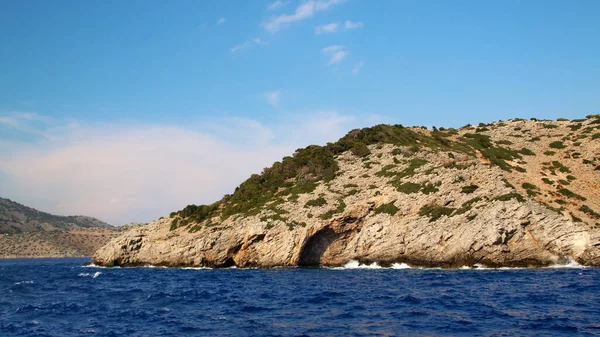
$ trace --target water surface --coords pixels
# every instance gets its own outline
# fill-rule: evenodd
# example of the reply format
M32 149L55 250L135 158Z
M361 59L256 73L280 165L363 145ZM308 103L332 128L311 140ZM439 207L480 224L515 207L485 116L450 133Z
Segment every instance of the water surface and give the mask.
M233 269L211 270L150 268L102 268L81 266L87 259L12 259L0 261L0 336L329 336L333 335L376 336L410 335L415 336L527 336L534 335L557 336L600 336L600 270L592 268L575 268L488 270L391 269Z

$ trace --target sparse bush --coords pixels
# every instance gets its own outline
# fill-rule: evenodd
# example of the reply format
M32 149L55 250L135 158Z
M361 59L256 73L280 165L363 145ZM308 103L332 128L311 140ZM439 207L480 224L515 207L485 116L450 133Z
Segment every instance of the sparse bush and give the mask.
M535 156L535 153L531 150L527 148L522 148L519 152L524 155L531 156Z
M558 192L565 196L570 198L574 198L578 199L582 201L584 201L588 200L584 197L580 195L565 188L560 188L559 187Z
M562 149L566 148L562 141L555 141L549 144L550 148L558 149Z
M394 204L396 200L386 204L383 204L378 207L374 210L374 213L377 214L383 213L388 214L392 216L394 216L399 210Z
M552 185L554 184L554 181L548 178L544 177L543 179L542 177L542 181L547 184Z
M479 188L479 186L472 184L471 185L463 186L461 190L462 193L469 194L473 193L473 192Z
M598 219L600 218L600 214L591 209L590 207L586 205L583 205L578 209L582 212L588 215L593 218Z
M323 197L318 197L320 198L313 199L306 202L305 207L319 207L324 205L328 203L327 202Z
M419 214L421 216L425 216L429 217L429 221L431 222L435 221L439 219L443 216L447 216L451 215L454 211L456 209L452 208L435 205L425 205L420 209Z
M511 192L503 195L498 196L492 199L493 200L503 201L507 201L511 199L515 199L521 203L525 201L524 197L521 195L515 192Z

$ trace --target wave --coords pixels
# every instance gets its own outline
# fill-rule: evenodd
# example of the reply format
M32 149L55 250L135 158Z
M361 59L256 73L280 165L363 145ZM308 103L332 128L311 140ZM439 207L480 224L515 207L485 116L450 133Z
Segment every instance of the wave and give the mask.
M87 264L80 267L82 268L96 268L109 269L122 268L119 266L109 267L97 265L92 263Z
M569 258L567 263L561 264L554 264L543 268L576 268L574 269L589 268L586 266L584 266L580 264L576 261L571 258Z
M339 267L327 268L330 269L342 270L347 269L409 269L413 268L404 263L395 263L388 267L383 267L379 265L379 264L375 262L370 264L362 264L358 261L354 260L350 260L343 266Z
M96 272L92 274L88 273L81 273L77 275L80 277L91 277L95 279L96 278L102 274L101 272Z
M28 284L32 284L35 282L31 281L22 281L14 283L14 285L21 285Z

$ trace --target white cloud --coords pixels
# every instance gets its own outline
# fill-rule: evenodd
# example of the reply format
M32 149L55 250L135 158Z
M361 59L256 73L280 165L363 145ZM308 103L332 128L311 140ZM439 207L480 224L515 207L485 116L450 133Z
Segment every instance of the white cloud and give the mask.
M4 141L0 134L0 190L5 197L57 214L83 214L97 217L113 224L122 224L134 221L146 222L168 214L189 204L211 203L230 193L252 173L256 173L300 147L337 140L353 127L365 126L365 119L326 110L286 115L285 121L268 126L255 120L239 117L213 118L204 120L200 123L190 123L185 126L144 124L88 124L63 121L63 125L55 125L39 130L48 137L32 142ZM276 102L279 98L277 94L271 96Z
M269 105L276 109L279 109L279 105L281 93L279 90L274 90L276 91L272 91L265 93L265 98Z
M344 49L344 47L340 45L331 45L333 46L329 46L322 49L322 53L326 54L330 54Z
M365 62L363 61L359 61L354 64L352 70L352 74L356 75L357 74L358 74L363 66L364 66Z
M329 33L333 33L337 31L339 25L336 23L332 23L328 24L315 27L315 32L316 34Z
M322 53L328 56L329 56L329 60L328 65L332 65L341 62L349 53L350 52L346 51L344 47L339 45L334 45L322 49Z
M35 126L40 123L50 123L52 119L36 114L38 113L16 111L5 113L0 115L0 127L3 127L16 130L24 133L41 134L39 130Z
M326 10L332 6L343 2L346 0L311 0L302 3L297 7L293 14L284 14L271 17L267 22L263 23L263 27L269 32L274 33L286 26L292 23L306 19L314 15L315 12Z
M280 8L288 4L291 1L285 1L277 0L267 6L267 9L270 10L275 10Z
M249 40L242 43L231 48L231 52L236 52L240 50L246 49L253 46L259 45L263 45L268 44L268 41L261 40L260 38L255 38L250 40Z
M226 18L222 17L218 19L217 24L218 25L220 25L226 22L227 20Z
M346 21L344 26L346 30L348 30L362 28L364 27L364 24L361 22L353 22L348 20Z

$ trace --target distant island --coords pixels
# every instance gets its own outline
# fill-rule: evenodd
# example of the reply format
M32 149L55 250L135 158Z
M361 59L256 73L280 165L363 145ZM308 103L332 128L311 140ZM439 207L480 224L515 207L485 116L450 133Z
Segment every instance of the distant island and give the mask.
M0 258L28 258L51 257L78 257L91 256L97 249L128 228L122 227L114 227L95 218L84 216L59 216L45 213L4 198L0 198Z
M589 115L585 119L571 120L514 119L458 128L405 127L401 125L383 125L353 130L336 142L320 146L309 146L249 177L233 193L210 205L191 205L147 225L131 229L96 252L92 262L104 266L131 266L146 265L216 267L338 266L353 260L387 266L396 263L428 267L457 267L481 264L492 267L538 267L575 261L583 265L600 266L600 115Z

